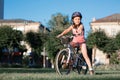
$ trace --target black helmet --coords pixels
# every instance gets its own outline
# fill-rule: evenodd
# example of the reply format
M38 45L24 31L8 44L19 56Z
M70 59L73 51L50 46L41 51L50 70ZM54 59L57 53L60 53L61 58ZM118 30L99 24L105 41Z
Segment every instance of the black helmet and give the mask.
M82 16L80 12L74 12L72 15L72 19L75 17L80 17L82 20Z

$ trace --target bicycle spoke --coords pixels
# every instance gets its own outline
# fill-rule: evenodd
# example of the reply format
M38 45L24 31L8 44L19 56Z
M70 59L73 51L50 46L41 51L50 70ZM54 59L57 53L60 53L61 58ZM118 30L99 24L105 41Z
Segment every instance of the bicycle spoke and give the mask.
M62 50L64 51L59 52L56 58L56 69L59 74L67 74L69 70L69 65L67 63L68 53L67 49Z

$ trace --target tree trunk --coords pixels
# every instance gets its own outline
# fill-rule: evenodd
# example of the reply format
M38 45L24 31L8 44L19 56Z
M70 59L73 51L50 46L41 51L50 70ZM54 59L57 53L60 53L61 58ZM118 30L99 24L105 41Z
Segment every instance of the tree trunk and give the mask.
M96 44L93 48L92 59L92 66L94 66L96 54L96 47L97 49Z

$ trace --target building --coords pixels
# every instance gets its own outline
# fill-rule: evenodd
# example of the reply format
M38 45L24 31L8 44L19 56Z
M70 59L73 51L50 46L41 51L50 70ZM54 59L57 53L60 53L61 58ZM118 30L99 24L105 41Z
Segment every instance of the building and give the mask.
M0 19L4 19L4 0L0 0Z
M39 22L31 21L31 20L17 19L1 19L0 22L0 26L5 25L11 26L13 29L19 30L23 32L23 34L24 34L30 31L37 32L39 31L44 32L42 31L46 32L50 32L50 30L44 26ZM31 52L31 50L30 46L23 41L22 42L21 44L25 44L28 51L27 52L27 53Z
M4 19L0 20L0 26L5 25L11 26L13 29L19 30L23 32L24 33L29 32L27 31L32 31L37 32L39 30L39 26L42 25L38 22L35 22L30 20L16 19Z
M115 37L118 32L120 32L120 14L115 14L99 19L96 20L95 17L93 20L90 24L91 30L94 31L101 29L104 30L107 35L107 36L111 37ZM106 58L106 54L105 54L101 51L98 49L96 51L96 57L95 57L98 62L98 63L103 64L109 64L109 59Z

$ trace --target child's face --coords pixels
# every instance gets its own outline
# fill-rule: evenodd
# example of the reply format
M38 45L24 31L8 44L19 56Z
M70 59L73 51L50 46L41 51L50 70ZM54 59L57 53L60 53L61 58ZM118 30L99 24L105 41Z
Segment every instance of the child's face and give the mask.
M73 17L73 21L75 25L79 25L81 20L80 17L75 17L74 19Z

